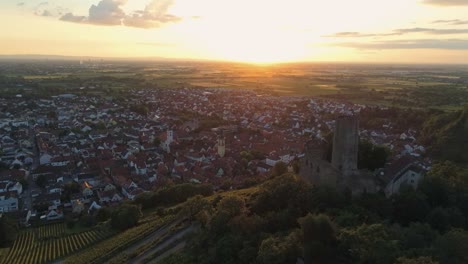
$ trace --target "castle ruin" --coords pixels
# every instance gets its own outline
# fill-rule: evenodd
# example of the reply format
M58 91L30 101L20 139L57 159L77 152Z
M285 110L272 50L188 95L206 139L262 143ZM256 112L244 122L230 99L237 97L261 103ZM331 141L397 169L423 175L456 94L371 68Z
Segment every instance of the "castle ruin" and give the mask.
M357 117L353 116L341 116L336 120L333 141L333 145L331 163L326 160L326 154L327 142L312 140L306 143L305 150L305 154L301 165L300 176L315 185L326 185L342 189L348 188L354 193L359 193L365 191L373 191L375 188L375 183L365 172L359 171L357 166L358 160L359 132L359 122Z

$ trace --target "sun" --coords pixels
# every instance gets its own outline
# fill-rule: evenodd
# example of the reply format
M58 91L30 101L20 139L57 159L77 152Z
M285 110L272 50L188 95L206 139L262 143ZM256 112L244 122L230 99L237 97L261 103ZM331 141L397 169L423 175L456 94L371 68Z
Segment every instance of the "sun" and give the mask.
M282 29L275 27L270 27L267 25L244 24L241 26L230 26L206 28L198 37L201 42L201 46L206 47L206 51L211 57L222 60L252 63L274 63L298 61L302 60L306 56L307 44L303 34L297 34L297 32Z
M252 63L273 63L288 62L300 60L305 56L305 49L304 42L289 32L278 32L277 30L269 29L255 29L249 30L245 30L230 37L223 38L215 50L222 59L237 61Z

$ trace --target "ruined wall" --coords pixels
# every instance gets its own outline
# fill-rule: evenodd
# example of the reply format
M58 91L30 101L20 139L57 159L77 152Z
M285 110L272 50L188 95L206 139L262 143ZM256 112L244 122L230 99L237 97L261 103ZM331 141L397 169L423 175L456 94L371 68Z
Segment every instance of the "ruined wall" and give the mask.
M305 149L305 155L302 160L300 172L301 177L314 185L327 185L336 187L338 182L340 172L334 168L329 162L323 159L323 155L324 153L321 146L316 145L311 142L307 142Z

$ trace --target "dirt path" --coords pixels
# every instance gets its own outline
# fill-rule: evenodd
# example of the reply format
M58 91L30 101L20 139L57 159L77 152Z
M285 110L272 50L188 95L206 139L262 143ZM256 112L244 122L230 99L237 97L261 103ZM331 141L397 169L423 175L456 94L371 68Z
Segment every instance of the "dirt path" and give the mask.
M129 255L136 251L138 248L155 240L162 236L170 231L170 229L178 224L184 220L182 219L178 219L164 226L163 226L152 233L145 238L126 248L121 252L120 251L119 255L123 253Z
M172 243L183 237L189 233L195 230L195 226L191 225L177 232L167 239L162 243L156 245L137 257L129 261L129 263L136 264L140 264L144 263L145 258L149 257L168 246ZM185 246L185 241L181 241L180 243L166 251L162 254L156 257L155 259L151 260L151 263L154 263L159 260L181 249Z

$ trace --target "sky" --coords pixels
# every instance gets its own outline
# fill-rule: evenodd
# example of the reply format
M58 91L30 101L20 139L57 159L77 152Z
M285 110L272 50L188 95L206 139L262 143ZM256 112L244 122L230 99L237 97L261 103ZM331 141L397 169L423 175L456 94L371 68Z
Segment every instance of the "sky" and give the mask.
M32 54L107 57L152 57L200 59L266 63L300 61L427 63L468 63L468 0L162 0L0 0L0 54L6 55L19 54Z

